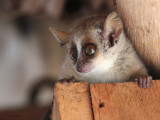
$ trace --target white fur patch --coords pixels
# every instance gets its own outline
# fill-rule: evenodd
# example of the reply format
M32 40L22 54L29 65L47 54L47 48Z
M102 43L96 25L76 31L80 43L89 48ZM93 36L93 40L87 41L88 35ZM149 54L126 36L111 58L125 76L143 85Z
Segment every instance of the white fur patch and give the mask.
M81 41L79 40L80 41L76 41L77 50L78 52L78 57L80 55L82 46L81 45Z
M74 40L77 50L78 54L78 59L80 56L80 55L82 48L82 44L81 46L82 40L80 38L76 38L75 42Z
M115 59L116 61L116 55L115 58L109 59L107 59L97 66L95 66L91 72L83 74L79 73L82 77L82 79L87 81L91 83L98 83L96 82L101 83L108 82L113 79L109 77L116 77L113 75L109 75L113 72L111 72L112 68L114 65Z

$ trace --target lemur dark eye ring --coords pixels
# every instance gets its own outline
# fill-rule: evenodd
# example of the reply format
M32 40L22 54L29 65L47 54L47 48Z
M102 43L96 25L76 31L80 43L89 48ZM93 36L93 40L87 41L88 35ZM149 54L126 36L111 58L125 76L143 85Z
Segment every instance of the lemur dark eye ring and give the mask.
M96 45L95 45L91 43L86 45L84 50L86 55L89 56L93 56L96 52Z
M72 60L76 61L77 59L77 49L75 48L71 48L70 52L70 56Z

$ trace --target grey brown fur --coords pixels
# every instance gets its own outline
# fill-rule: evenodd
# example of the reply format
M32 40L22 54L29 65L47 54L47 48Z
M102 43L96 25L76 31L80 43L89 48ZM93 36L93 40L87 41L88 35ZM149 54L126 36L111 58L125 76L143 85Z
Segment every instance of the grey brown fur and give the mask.
M82 19L78 22L76 24L73 28L71 32L66 38L67 44L66 43L67 48L67 52L66 56L60 75L59 79L68 78L74 76L76 79L81 80L87 81L91 83L96 83L117 82L134 81L140 85L141 87L146 88L150 87L152 84L152 79L147 73L146 67L144 65L137 55L132 45L126 36L123 30L123 27L122 22L119 16L114 11L107 16L95 16ZM77 71L77 66L79 59L84 59L84 57L82 57L83 51L84 46L82 45L86 42L91 42L97 45L97 52L93 57L86 60L85 61L92 63L89 66L87 62L88 67L93 67L93 69L89 72L85 73L81 73ZM77 50L78 54L77 61L75 62L74 63L70 57L70 49L74 46L75 46ZM62 37L60 36L55 36L60 39ZM83 65L82 68L84 67Z

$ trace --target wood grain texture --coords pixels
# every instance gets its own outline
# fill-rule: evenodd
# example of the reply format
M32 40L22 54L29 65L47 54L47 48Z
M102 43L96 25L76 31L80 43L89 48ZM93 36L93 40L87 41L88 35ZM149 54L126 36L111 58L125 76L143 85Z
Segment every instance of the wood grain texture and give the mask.
M160 0L132 0L134 1L128 0L116 0L117 13L118 12L122 17L122 21L123 19L124 26L129 37L133 43L136 49L141 57L149 67L153 70L154 70L154 73L159 73L156 75L160 75L160 21Z
M133 83L116 83L96 84L91 84L90 87L93 108L94 114L94 119L97 120L159 120L160 118L160 81L153 81L154 85L150 88L144 89Z
M55 99L52 114L52 120L93 120L93 116L91 104L91 100L90 96L89 87L87 82L75 82L77 83L69 84L65 84L57 83L55 87L54 98Z

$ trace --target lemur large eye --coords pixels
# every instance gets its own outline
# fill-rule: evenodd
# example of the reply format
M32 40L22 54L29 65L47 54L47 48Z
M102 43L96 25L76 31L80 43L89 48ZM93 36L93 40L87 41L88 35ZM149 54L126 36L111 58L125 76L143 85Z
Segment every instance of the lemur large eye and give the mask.
M87 56L91 56L95 54L96 50L96 45L95 45L91 43L89 45L88 43L85 47L85 53Z
M76 48L71 48L70 52L70 56L72 60L76 61L77 59L77 52Z

